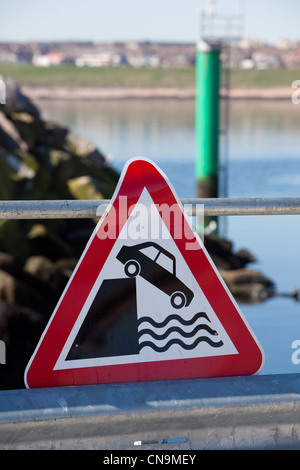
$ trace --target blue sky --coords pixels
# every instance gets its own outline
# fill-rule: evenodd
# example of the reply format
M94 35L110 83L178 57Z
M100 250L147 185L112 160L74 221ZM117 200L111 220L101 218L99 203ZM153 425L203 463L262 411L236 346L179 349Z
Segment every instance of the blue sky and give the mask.
M185 41L190 42L197 41L199 37L199 12L208 5L206 0L52 0L1 0L0 4L1 20L0 41L71 40L89 40L99 42L106 41L129 40ZM300 39L299 15L300 11L300 0L240 0L244 4L245 16L245 36L273 42L281 38ZM238 12L239 0L216 0L216 7L219 14L229 14Z

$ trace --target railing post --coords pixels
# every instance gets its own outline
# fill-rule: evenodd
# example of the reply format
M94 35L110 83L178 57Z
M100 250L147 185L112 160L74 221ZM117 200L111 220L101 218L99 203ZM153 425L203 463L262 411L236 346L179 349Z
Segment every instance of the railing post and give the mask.
M198 186L198 197L218 197L218 174L219 152L219 98L220 66L220 46L206 43L200 41L196 55L196 174Z

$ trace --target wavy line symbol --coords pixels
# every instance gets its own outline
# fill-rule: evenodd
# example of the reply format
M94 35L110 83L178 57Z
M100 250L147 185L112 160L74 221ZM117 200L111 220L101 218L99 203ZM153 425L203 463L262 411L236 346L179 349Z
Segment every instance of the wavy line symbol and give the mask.
M171 327L162 334L161 335L157 334L152 330L150 328L139 331L138 335L139 339L143 334L148 334L157 340L162 340L167 338L171 333L176 332L180 334L185 338L189 338L193 337L196 333L202 329L206 330L206 331L212 335L217 335L218 333L214 330L209 327L209 326L201 324L201 325L196 326L191 332L187 332L179 327L175 326Z
M165 346L159 347L150 341L146 341L141 343L140 346L140 350L144 347L148 346L150 347L157 352L164 352L170 348L173 344L179 344L183 349L190 350L194 349L199 343L203 341L208 343L210 346L215 347L219 347L223 345L222 341L217 342L213 342L213 341L206 337L202 337L197 338L192 344L185 344L184 342L177 338L171 339Z
M173 320L181 325L172 325L167 330L162 333L154 331L152 328L147 327L140 329L138 335L140 352L145 347L149 347L159 353L167 351L172 345L177 344L182 348L186 350L191 350L197 347L199 343L204 342L214 348L222 347L223 343L223 340L215 341L210 337L218 336L218 332L205 323L195 324L200 318L211 322L205 312L198 312L189 320L183 319L180 315L172 314L166 317L162 322L158 322L147 316L141 317L138 321L138 326L140 326L144 323L149 323L154 329L161 329L168 325ZM151 336L153 340L140 340L145 335ZM192 343L189 343L183 339L195 338ZM195 326L191 331L187 331L185 327ZM168 341L160 345L155 342L164 340ZM170 335L174 334L177 333L176 337L169 339ZM206 333L197 337L197 335L200 331Z
M138 326L139 326L144 322L148 322L153 326L156 328L161 328L165 326L172 320L176 320L182 324L186 326L189 326L196 322L199 318L204 318L208 321L210 322L209 318L205 312L198 312L189 320L187 320L183 319L180 315L176 314L172 314L168 316L161 322L160 323L153 320L151 317L147 316L141 317L138 321Z

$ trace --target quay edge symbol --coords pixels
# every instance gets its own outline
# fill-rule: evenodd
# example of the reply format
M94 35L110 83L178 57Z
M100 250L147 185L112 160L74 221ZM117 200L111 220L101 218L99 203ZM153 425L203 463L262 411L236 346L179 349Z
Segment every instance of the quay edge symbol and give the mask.
M260 371L264 362L264 353L259 343L213 263L197 233L193 229L170 182L156 164L143 158L129 160L124 168L109 207L98 223L59 301L25 370L24 379L27 388L141 381L214 377L223 376L250 375ZM175 210L174 219L155 209L150 211L152 223L160 226L162 236L155 240L149 238L143 227L147 227L148 219L140 219L140 239L126 238L130 221L134 220L139 203L152 209L166 204ZM121 206L121 198L128 197L128 214L115 219ZM102 236L111 222L115 224L116 238ZM175 236L179 219L183 227L181 238ZM186 249L192 243L194 250Z

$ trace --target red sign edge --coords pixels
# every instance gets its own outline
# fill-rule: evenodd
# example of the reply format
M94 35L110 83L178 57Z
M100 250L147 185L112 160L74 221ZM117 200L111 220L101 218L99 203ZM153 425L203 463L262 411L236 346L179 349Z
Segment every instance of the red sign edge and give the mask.
M183 211L182 205L172 185L167 177L155 163L145 158L135 158L128 161L124 167L110 204L95 228L66 286L25 370L24 377L25 386L29 388L66 385L82 385L86 384L120 382L175 379L179 378L208 377L235 375L249 375L260 372L264 364L264 352L247 321L244 317L231 293L211 260L198 234L194 233L188 220ZM220 356L186 359L180 359L155 362L115 365L94 367L92 372L90 367L85 368L57 370L53 369L62 350L61 346L57 346L57 350L53 358L46 345L55 344L64 345L81 310L69 320L63 330L55 333L55 325L57 318L57 314L93 243L97 239L97 234L111 209L117 202L124 189L124 182L131 176L126 186L130 186L134 171L133 167L139 165L139 172L144 173L139 180L138 186L140 190L132 198L136 203L144 186L142 181L149 178L147 172L151 170L160 189L160 203L166 203L166 199L177 204L183 215L184 222L194 234L201 248L198 252L199 259L209 272L209 279L201 278L205 285L201 287L217 315L216 308L219 303L226 303L229 308L225 325L223 319L219 319L238 351L237 355ZM199 277L195 265L195 251L190 251L183 254L197 282ZM100 272L110 251L100 259L96 271ZM183 246L185 239L174 240L182 254L184 250ZM211 292L210 285L213 277L213 283L221 298L216 299L215 292ZM85 287L87 296L96 279L92 279ZM106 243L112 248L116 240L107 240ZM240 331L246 334L240 341ZM233 325L229 327L230 319L234 320ZM84 295L83 303L87 300ZM118 227L118 234L122 227ZM220 365L215 363L220 360Z

